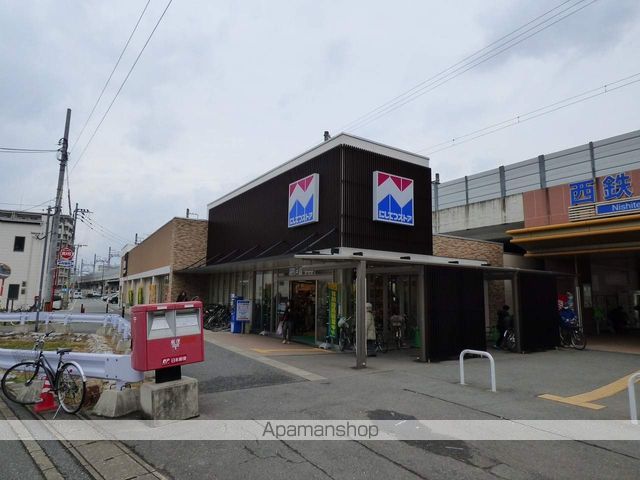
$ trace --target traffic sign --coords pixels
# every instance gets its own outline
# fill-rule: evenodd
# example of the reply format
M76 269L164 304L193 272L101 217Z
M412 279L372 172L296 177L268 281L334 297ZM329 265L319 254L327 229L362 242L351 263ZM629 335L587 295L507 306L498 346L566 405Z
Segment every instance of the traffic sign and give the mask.
M60 256L60 259L65 260L72 260L74 255L74 253L72 249L68 247L64 247L62 248L61 248L59 256Z
M57 262L57 266L67 268L73 268L74 264L75 263L71 260L58 260Z

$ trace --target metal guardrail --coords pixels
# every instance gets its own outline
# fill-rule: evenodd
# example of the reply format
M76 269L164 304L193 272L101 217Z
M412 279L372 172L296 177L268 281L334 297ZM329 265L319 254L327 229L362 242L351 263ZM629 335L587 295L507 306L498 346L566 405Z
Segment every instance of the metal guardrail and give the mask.
M133 383L142 381L144 377L144 373L133 369L131 365L131 355L72 352L63 355L64 360L77 362L82 368L86 377L110 380L115 380L119 389L127 383ZM24 350L0 349L0 368L6 369L17 363L27 360L34 360L37 353L35 350ZM44 351L43 353L47 360L53 365L57 365L59 355L54 351Z
M470 349L465 349L460 353L459 360L460 382L461 385L465 385L464 364L464 358L466 354L472 354L477 355L488 358L490 361L490 373L491 391L496 393L496 384L495 367L495 363L492 355L485 351L474 350Z
M634 373L636 374L631 375L628 381L628 393L629 399L630 417L633 424L638 424L638 411L636 402L635 391L635 383L640 380L640 372Z
M116 329L122 336L124 340L130 338L131 332L130 321L116 314L85 314L63 313L40 312L39 321L46 325L50 323L62 323L67 326L70 323L91 323L100 324L104 327L111 326ZM35 322L37 312L11 312L7 313L0 313L0 322L5 322L10 321L17 322L23 325L28 322Z

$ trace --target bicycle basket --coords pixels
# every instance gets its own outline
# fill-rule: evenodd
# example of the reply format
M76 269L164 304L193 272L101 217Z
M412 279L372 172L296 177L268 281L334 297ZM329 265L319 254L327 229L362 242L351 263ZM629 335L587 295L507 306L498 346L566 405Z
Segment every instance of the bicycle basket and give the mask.
M578 326L578 321L577 316L574 315L576 314L561 314L560 319L560 323L561 327L566 328L574 328Z
M338 323L337 324L339 328L345 328L347 325L348 327L348 318L344 317L341 317L338 321Z

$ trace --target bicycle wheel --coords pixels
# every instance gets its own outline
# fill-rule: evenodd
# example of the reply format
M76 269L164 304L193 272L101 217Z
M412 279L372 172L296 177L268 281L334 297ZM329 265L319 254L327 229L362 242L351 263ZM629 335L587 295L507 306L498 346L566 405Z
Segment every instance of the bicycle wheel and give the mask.
M1 382L1 388L5 396L13 402L25 405L37 403L40 399L40 394L42 390L43 382L37 380L40 367L38 363L31 361L27 361L16 364L8 369L3 376Z
M516 350L516 339L514 331L508 330L505 336L504 343L504 347L510 351L513 352L517 351Z
M339 349L341 352L345 350L346 342L346 335L343 328L342 330L341 328L340 332L338 346L339 344Z
M560 328L559 334L560 336L560 346L563 347L569 347L571 346L571 342L570 333L568 332L564 329Z
M586 338L583 332L579 330L574 330L571 334L571 345L576 349L580 350L584 350L586 346Z
M388 346L385 341L382 335L380 334L379 334L376 341L378 349L383 353L387 353L388 351Z
M72 414L78 413L83 404L86 391L86 385L83 374L77 364L69 362L62 365L59 372L56 384L57 395L59 403L65 412Z

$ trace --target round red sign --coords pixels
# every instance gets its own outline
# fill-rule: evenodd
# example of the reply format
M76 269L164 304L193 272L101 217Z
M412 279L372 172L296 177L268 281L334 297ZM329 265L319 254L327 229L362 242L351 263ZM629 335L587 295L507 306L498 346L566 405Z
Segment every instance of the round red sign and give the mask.
M73 258L74 254L73 250L71 248L67 247L63 247L60 251L60 258L64 260L70 260Z

